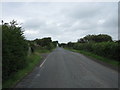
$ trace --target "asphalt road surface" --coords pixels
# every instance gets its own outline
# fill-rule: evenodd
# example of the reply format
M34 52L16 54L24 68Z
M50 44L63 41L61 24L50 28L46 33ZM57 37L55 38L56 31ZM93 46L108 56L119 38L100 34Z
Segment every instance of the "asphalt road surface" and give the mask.
M36 67L36 69L22 80L21 82L16 85L16 88L118 88L118 72L104 66L88 58L81 54L69 51L62 48L57 48L52 52L50 53L39 67Z

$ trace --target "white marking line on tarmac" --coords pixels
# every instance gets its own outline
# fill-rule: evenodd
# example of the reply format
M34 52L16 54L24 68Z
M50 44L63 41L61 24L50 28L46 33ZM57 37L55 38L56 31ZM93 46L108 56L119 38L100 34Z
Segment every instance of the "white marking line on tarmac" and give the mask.
M40 66L41 68L45 62L50 55L50 53L48 56L43 62Z
M47 60L46 58L40 66L41 68L42 66L45 62Z

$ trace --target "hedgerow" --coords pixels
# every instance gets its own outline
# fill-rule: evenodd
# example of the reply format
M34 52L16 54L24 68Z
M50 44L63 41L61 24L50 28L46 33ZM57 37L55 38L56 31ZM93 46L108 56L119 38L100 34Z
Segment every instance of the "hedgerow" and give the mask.
M2 24L2 77L3 83L6 79L10 78L10 76L17 72L19 70L25 67L26 65L26 58L28 50L28 45L23 35L22 28L18 26L17 25L16 21L13 20L12 22L8 23L6 23Z
M95 43L91 42L93 43L78 43L74 44L73 48L78 50L82 50L94 53L97 55L98 55L108 58L116 60L119 60L120 57L119 52L120 48L120 44L117 42L103 42L97 43L93 42Z

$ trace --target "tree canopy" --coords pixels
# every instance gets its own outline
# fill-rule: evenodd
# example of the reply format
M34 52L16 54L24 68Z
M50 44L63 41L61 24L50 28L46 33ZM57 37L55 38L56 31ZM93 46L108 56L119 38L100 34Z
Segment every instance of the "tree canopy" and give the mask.
M23 34L22 28L18 26L17 22L13 20L13 21L9 23L4 23L3 21L2 26L2 50L3 56L2 54L3 60L2 59L3 63L2 61L3 66L2 64L3 68L2 66L3 70L3 80L7 79L9 75L11 75L13 73L17 72L17 71L25 66L27 53L28 49L28 45Z
M104 34L101 34L97 35L88 35L82 38L78 39L79 44L80 43L91 42L103 42L112 41L112 37L108 35Z

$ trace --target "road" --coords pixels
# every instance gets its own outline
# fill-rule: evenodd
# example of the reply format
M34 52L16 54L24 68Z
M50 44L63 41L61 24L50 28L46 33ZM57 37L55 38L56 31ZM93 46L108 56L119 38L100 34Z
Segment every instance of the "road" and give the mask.
M16 88L118 88L118 72L104 66L88 58L81 54L69 51L62 48L57 48L52 52L50 53L39 67L36 67L36 69L22 80L21 82L17 84Z

